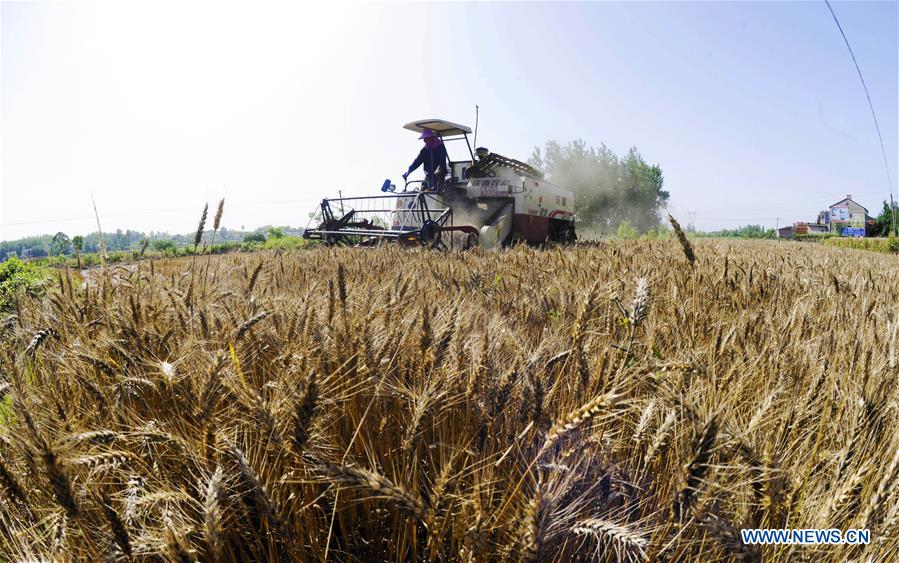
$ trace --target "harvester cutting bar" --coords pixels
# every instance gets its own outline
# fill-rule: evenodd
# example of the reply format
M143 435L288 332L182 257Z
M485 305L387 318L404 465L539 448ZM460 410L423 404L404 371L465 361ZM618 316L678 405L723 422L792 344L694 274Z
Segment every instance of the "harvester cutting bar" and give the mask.
M447 246L442 240L441 233L468 229L452 226L452 209L445 205L439 194L428 192L405 192L397 194L325 199L321 202L321 223L317 228L307 229L304 233L305 238L332 244L363 246L376 245L387 239L407 244L429 245L435 248L443 248Z

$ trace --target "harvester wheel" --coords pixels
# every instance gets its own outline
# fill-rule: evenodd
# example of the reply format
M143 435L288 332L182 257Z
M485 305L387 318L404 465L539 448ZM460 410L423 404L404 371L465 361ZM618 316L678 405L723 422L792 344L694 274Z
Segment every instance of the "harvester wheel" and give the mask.
M437 248L441 243L441 227L436 221L430 220L426 220L422 225L420 232L420 240L423 245L430 246L433 248Z
M575 231L573 227L565 227L559 232L560 238L560 242L563 244L573 244L576 242L577 238Z

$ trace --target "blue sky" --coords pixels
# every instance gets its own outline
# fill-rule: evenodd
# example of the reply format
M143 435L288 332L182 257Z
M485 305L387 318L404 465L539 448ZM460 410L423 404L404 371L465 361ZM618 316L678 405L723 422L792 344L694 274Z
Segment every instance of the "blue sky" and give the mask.
M624 153L631 145L663 169L674 215L703 229L815 219L818 210L850 193L873 212L889 194L880 148L864 94L846 48L823 2L632 2L513 4L377 4L304 7L290 4L112 3L4 3L2 7L2 60L0 64L0 239L63 230L71 235L95 230L89 196L94 193L105 228L191 232L204 202L227 197L223 225L232 228L277 224L304 225L317 200L327 195L376 192L385 177L398 181L420 144L401 124L424 116L473 124L475 103L481 107L479 144L523 160L548 139L580 139ZM893 178L897 177L897 2L833 2L833 6L852 45L875 104Z

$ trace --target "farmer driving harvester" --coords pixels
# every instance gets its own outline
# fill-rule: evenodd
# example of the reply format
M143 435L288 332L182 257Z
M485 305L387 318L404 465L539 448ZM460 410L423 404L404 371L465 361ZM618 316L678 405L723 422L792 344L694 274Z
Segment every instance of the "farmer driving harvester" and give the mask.
M417 157L403 176L404 180L421 165L425 172L425 179L422 186L422 190L442 191L443 185L447 170L447 164L448 156L446 148L440 136L433 130L424 128L419 139L424 141L424 146Z

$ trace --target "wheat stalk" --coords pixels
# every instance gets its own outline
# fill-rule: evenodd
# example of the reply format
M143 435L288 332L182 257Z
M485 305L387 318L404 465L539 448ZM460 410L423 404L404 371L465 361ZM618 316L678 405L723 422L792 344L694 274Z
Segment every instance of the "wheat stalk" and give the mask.
M318 401L318 384L315 371L309 373L301 392L295 402L295 406L293 414L293 431L291 437L292 443L295 450L298 455L302 455L309 440L310 434L309 430L313 421Z
M543 484L538 482L533 495L530 499L521 517L522 527L522 561L537 561L541 554L545 538L548 507L544 497Z
M669 214L668 219L674 230L677 238L682 248L684 255L692 267L695 261L695 256L693 248L686 236L679 223Z
M580 407L570 412L555 422L548 432L543 445L536 458L539 459L559 442L567 436L592 419L601 412L614 406L622 398L619 394L609 393L596 397Z
M202 240L203 232L204 231L208 213L208 203L206 203L202 212L194 238L193 242L194 250L194 254L196 254L196 250Z
M264 485L250 465L245 455L235 444L229 444L227 452L237 467L239 475L244 485L249 491L253 506L260 516L264 517L277 532L283 537L287 535L286 530L280 517L279 512Z
M578 522L571 529L572 533L593 536L601 545L606 544L613 546L617 554L619 560L626 560L631 558L622 556L626 553L635 553L642 558L646 556L645 550L650 546L648 538L624 524L620 524L603 518L589 518Z
M217 207L213 223L213 232L209 247L210 251L207 257L203 276L204 282L203 292L205 297L206 294L209 266L214 245L215 238L218 230L219 230L223 213L224 203L225 201L223 197L220 201ZM213 275L214 278L215 273Z
M708 470L708 464L718 431L717 417L711 416L700 431L695 434L691 448L691 456L688 462L683 466L680 485L672 507L672 514L678 519L682 519L695 503L696 494L701 483Z
M347 465L338 465L320 461L315 465L322 473L335 482L348 484L369 492L376 498L382 498L393 501L396 507L418 518L422 518L425 514L427 507L421 497L413 493L404 487L393 482L386 477L376 472Z
M122 551L126 555L130 558L132 554L132 548L129 534L123 522L114 508L108 495L104 492L101 502L104 514L112 532L115 543Z
M651 296L650 288L647 280L644 276L638 279L634 299L628 312L628 320L634 328L638 327L646 317L649 307Z
M32 519L31 511L29 507L28 499L24 489L16 477L5 464L1 456L0 458L0 484L2 484L8 495L20 503L26 512Z
M94 469L108 466L113 468L128 464L136 460L135 456L131 452L125 451L116 451L114 452L108 452L87 456L79 457L71 460L71 464L77 466L84 466L90 469Z
M168 551L168 555L171 560L180 563L194 563L196 560L194 553L188 541L179 533L175 531L171 525L166 526L166 543Z
M266 311L261 311L241 324L236 332L235 341L239 340L251 329L257 324L269 317L270 313Z
M204 511L204 519L206 538L212 552L214 558L218 558L222 551L222 505L224 473L219 465L208 481L205 494Z
M44 342L51 338L58 337L59 333L53 328L45 328L35 332L28 346L25 351L26 355L31 358L34 358L37 350Z
M884 501L893 487L899 473L899 447L894 447L895 450L890 463L887 469L879 483L877 488L869 500L864 513L861 518L865 529L872 529L878 524L885 508Z

